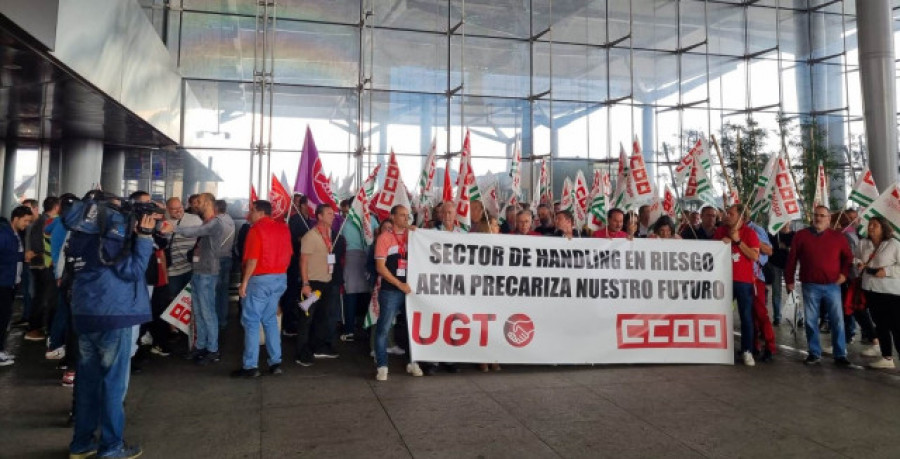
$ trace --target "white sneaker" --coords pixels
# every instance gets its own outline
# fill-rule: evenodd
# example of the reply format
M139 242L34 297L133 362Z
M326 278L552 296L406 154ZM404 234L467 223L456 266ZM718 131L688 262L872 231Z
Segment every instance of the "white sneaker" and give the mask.
M408 373L415 377L420 377L424 374L420 367L419 367L417 363L413 362L407 365L406 369L407 373Z
M881 359L872 362L868 365L870 368L883 369L895 369L895 363L893 359L887 359L882 357Z
M45 359L52 360L60 360L64 358L66 354L65 346L62 346L54 350L47 351L45 354Z
M388 369L386 366L382 366L377 368L376 379L378 381L384 381L388 380Z
M0 366L8 366L14 364L14 357L6 352L0 351Z
M139 341L140 345L149 345L153 344L153 340L152 337L149 332L145 332L140 338Z
M743 362L745 366L755 366L755 362L751 353L749 352L743 352L742 355Z
M867 357L881 357L882 355L880 345L872 345L866 347L860 354Z
M400 347L396 345L386 349L387 353L391 355L405 355L406 353L407 352Z

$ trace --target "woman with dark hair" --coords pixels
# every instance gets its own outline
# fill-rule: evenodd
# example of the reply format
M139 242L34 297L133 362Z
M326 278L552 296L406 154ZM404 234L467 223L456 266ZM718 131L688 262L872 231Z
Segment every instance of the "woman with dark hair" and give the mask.
M667 215L663 215L650 227L651 233L649 237L653 238L668 239L681 239L681 238L676 231L675 222Z
M877 216L870 220L867 228L868 236L859 243L855 262L862 275L862 286L868 306L873 316L880 346L881 358L869 364L871 368L894 369L892 343L900 350L900 287L900 243L893 238L893 228L885 218Z

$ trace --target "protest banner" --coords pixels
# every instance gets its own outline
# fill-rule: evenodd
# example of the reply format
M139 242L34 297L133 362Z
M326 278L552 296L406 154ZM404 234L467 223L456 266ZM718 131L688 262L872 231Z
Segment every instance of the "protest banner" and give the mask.
M407 315L413 360L421 361L541 364L686 363L733 364L731 249L720 241L596 239L537 238L529 236L455 233L420 230L412 232L409 241L409 284L413 292L407 296Z
M190 328L192 316L192 292L191 285L187 284L182 290L173 300L168 306L161 316L162 319L176 328L180 331L190 336Z

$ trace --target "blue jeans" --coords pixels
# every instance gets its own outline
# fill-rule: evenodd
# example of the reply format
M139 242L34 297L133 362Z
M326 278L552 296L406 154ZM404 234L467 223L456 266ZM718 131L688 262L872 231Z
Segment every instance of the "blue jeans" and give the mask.
M215 304L216 285L218 281L218 274L204 274L194 273L192 277L192 309L193 317L196 327L196 349L212 352L218 352L218 328Z
M753 300L754 302L754 287L753 283L738 282L734 280L733 285L733 293L734 297L737 301L739 315L741 324L741 352L752 352L754 345Z
M843 322L843 310L840 292L840 286L836 284L819 284L803 283L802 287L805 315L805 328L810 355L821 357L822 353L818 323L819 319L820 303L827 312L831 328L832 345L835 358L846 358L847 353Z
M62 346L66 343L66 334L69 328L69 324L71 316L70 306L66 300L66 295L64 289L58 289L58 303L50 329L48 348L50 350L54 350ZM70 349L69 352L75 351Z
M74 392L75 403L73 439L69 447L71 453L80 453L98 448L98 455L122 450L125 421L124 402L129 382L130 366L130 352L133 339L131 326L102 332L82 333L78 338L79 359L77 367L77 376ZM100 432L99 446L94 435L99 426Z
M356 323L356 316L357 306L360 302L360 298L367 295L366 293L356 293L350 294L348 293L343 295L343 321L342 334L351 334L355 333Z
M279 299L286 289L286 274L271 274L254 276L249 279L246 291L246 295L242 300L241 322L244 328L244 347L242 365L243 369L252 369L258 367L259 347L259 329L261 323L266 335L266 345L269 366L280 364L282 357L280 333L278 329L277 314Z
M387 366L388 361L386 348L387 348L388 335L395 317L399 314L406 315L405 295L402 291L396 290L387 290L381 289L378 294L379 310L379 315L375 329L375 353L376 367ZM395 343L408 351L408 331L406 321L399 321L395 326L395 333L400 332L400 339Z
M220 267L216 289L216 296L215 303L219 329L224 330L227 324L227 317L229 309L229 292L232 262L232 257L224 257L219 259Z
M771 268L773 275L772 283L771 287L772 291L772 299L773 321L780 321L782 317L781 313L782 297L782 292L784 272L782 268L778 268L773 265Z

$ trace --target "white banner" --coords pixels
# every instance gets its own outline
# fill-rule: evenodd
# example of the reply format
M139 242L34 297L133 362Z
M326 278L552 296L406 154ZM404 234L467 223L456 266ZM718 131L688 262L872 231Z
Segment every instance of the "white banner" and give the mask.
M542 364L649 363L690 363L733 364L731 247L718 241L627 239L570 239L512 235L466 234L421 230L413 232L409 240L409 283L413 292L407 296L408 320L413 359L419 361Z
M192 290L189 282L173 300L161 316L161 319L167 322L182 332L190 336L190 327L192 319Z

